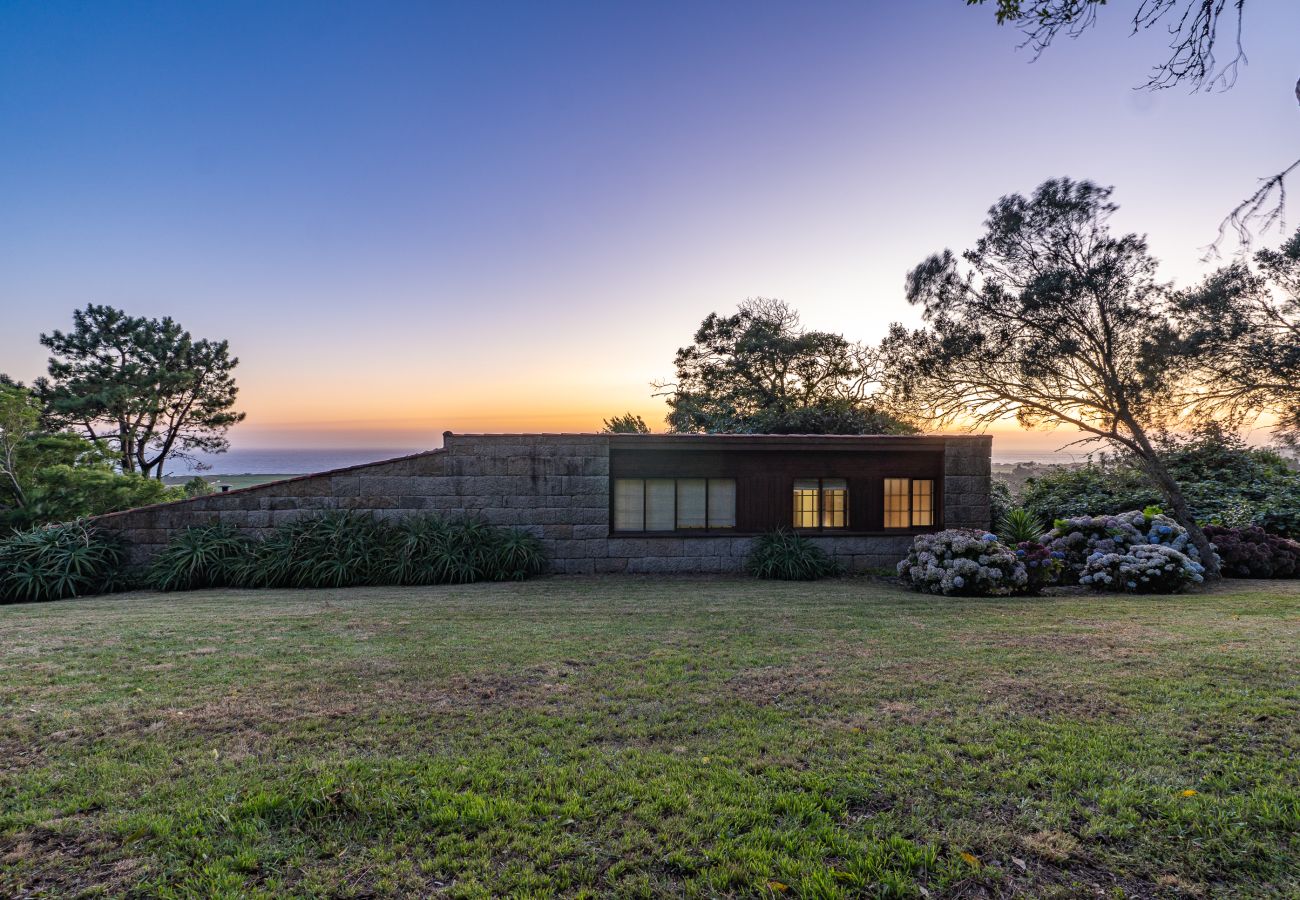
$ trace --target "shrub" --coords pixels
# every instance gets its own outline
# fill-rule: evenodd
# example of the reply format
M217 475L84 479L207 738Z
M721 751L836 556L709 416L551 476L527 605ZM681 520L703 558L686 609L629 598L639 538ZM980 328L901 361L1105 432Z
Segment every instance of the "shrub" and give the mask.
M953 596L995 596L1026 592L1030 586L1028 569L1015 552L999 541L995 534L961 529L951 529L934 534L920 535L915 538L908 557L898 564L897 571L903 583L918 591Z
M1205 529L1206 536L1213 543L1220 558L1223 574L1227 577L1258 578L1293 578L1300 574L1300 543L1267 533L1260 527L1231 528L1220 526L1210 526Z
M1179 484L1199 524L1240 527L1257 524L1271 533L1300 538L1300 474L1281 456L1271 450L1249 447L1236 435L1210 429L1185 440L1170 443L1160 452L1172 476ZM1021 493L1021 504L1047 521L1084 515L1116 514L1163 502L1139 467L1124 459L1103 458L1097 463L1073 469L1062 468L1040 477L1030 479Z
M1138 544L1118 551L1104 552L1099 550L1089 556L1079 577L1079 583L1097 590L1137 593L1161 593L1176 592L1203 580L1203 567L1178 550L1163 544Z
M298 519L281 525L263 541L255 545L252 553L233 569L233 582L242 586L259 587L330 588L391 583L392 527L368 514L337 510L317 517Z
M1010 486L1004 481L995 477L990 482L990 530L997 530L1005 517L1015 506Z
M1015 546L1015 555L1026 568L1028 579L1026 593L1037 594L1044 588L1059 582L1064 569L1064 562L1062 556L1036 540L1018 542Z
M464 583L480 580L521 580L544 571L546 560L540 541L524 530L495 528L475 519L448 520L435 516L420 516L404 520L394 527L391 577L395 583L409 585Z
M1093 554L1123 554L1130 548L1143 545L1165 546L1179 552L1199 564L1199 553L1190 542L1186 529L1153 507L1142 511L1127 511L1117 515L1081 516L1058 520L1044 538L1047 548L1065 563L1065 580L1078 580Z
M234 527L222 524L188 527L180 533L152 561L147 571L146 580L149 586L160 591L182 591L225 586L238 583L242 565L252 551L252 542Z
M532 534L521 529L495 529L495 538L491 547L490 561L487 570L489 579L497 581L522 580L542 572L546 564L546 557L540 541Z
M1038 542L1048 530L1042 520L1030 510L1021 507L1007 510L998 521L999 537L1009 545L1019 545L1026 542Z
M758 536L754 539L746 564L746 570L757 578L800 581L814 580L838 574L840 569L823 550L801 535L786 529L781 529Z
M80 522L75 522L16 533L0 542L0 602L28 602L56 600L89 594L103 593L121 586L125 577L126 548L124 543L114 535L99 531Z

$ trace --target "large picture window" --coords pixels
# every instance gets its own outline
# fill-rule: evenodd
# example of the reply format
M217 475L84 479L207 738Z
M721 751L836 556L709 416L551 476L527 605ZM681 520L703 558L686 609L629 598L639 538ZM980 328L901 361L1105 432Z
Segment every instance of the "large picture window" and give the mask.
M793 490L793 523L795 528L846 528L848 523L848 488L846 479L828 478L795 479Z
M613 482L613 531L644 532L668 532L680 530L735 528L736 484L734 479L692 478L618 478Z
M884 482L884 528L930 527L935 522L934 479L886 478Z

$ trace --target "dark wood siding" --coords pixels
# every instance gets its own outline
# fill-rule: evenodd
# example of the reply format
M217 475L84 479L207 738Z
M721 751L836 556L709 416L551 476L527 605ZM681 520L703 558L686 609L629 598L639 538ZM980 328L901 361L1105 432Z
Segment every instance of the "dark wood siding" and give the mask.
M883 480L888 477L929 478L935 480L936 526L915 531L930 531L942 528L943 448L932 445L907 448L847 449L792 445L769 447L739 444L726 448L610 447L610 478L656 478L721 477L737 479L736 533L757 533L793 524L793 482L801 478L845 478L849 484L849 528L825 530L825 534L909 533L911 529L883 529Z

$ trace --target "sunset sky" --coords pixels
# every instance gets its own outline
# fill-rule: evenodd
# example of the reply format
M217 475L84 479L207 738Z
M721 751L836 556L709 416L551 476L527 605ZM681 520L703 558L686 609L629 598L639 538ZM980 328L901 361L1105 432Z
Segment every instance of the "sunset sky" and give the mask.
M934 250L968 247L995 198L1062 174L1116 185L1120 226L1147 233L1169 279L1193 280L1206 270L1197 259L1223 216L1256 182L1299 156L1300 3L1278 0L1249 3L1245 41L1250 63L1229 93L1136 92L1168 37L1156 31L1129 38L1132 1L1106 6L1099 29L1032 62L1017 33L960 0L830 3L665 3L12 2L0 8L0 370L27 381L44 371L39 332L68 326L73 308L98 301L150 316L172 315L199 336L228 339L242 361L238 374L247 421L231 435L236 446L435 447L442 431L596 430L604 416L632 409L661 430L664 406L649 390L703 317L754 296L782 297L801 311L807 325L875 342L891 321L917 322L902 293L904 272ZM1068 437L1010 434L1002 445L1052 448Z

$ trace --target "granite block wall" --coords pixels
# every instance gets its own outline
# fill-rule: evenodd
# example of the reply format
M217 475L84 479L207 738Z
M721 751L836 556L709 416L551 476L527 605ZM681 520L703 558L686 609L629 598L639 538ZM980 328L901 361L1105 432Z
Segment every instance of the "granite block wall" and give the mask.
M222 521L257 536L283 522L333 509L370 511L383 518L428 513L475 513L493 524L526 528L542 540L554 571L567 574L685 572L740 572L752 539L740 536L616 537L609 533L609 435L460 435L448 433L441 450L174 503L111 514L97 519L101 526L117 530L131 542L136 561L144 561L163 547L177 528ZM948 527L988 528L991 438L985 437L945 437L944 515ZM891 566L906 554L910 536L825 536L813 539L850 570Z

